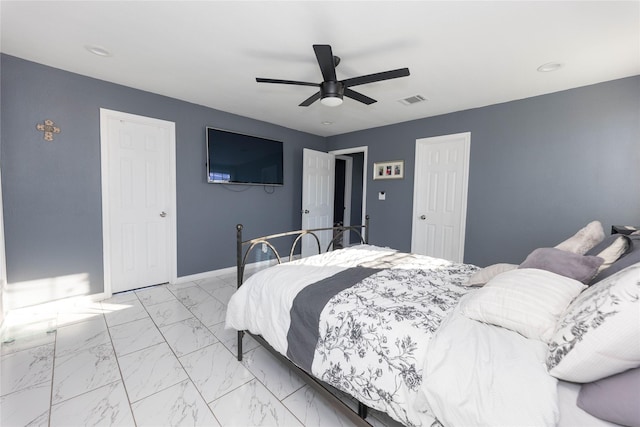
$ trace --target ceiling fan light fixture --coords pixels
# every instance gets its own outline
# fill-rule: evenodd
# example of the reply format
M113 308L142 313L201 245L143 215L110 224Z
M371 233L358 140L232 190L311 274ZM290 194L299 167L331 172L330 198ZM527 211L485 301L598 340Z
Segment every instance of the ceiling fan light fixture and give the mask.
M304 86L320 87L318 91L298 105L302 107L308 107L315 102L319 100L324 105L332 107L338 106L342 104L344 96L369 106L378 101L350 88L352 87L392 79L409 76L410 73L408 68L404 68L360 76L343 80L337 80L336 71L336 67L340 62L340 58L333 55L332 50L330 45L313 45L317 60L323 79L321 83L265 78L256 78L257 83L271 83Z
M343 99L341 97L337 96L328 96L321 99L321 103L326 106L331 107L335 107L340 105L343 103Z
M344 90L344 86L341 82L333 81L325 81L320 85L321 103L326 106L335 107L341 105L343 101Z

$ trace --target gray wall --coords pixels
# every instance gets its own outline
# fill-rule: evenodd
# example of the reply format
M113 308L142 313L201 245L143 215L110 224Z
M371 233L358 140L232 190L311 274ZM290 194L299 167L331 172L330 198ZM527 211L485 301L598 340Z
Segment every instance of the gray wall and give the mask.
M99 107L176 122L177 137L178 276L186 276L234 265L235 223L247 223L246 234L253 236L300 227L302 147L324 150L369 146L368 170L375 161L405 159L405 180L374 181L369 178L367 207L371 218L371 243L410 250L415 139L471 131L471 157L465 261L483 266L495 262L520 262L534 247L554 245L594 218L601 220L607 229L611 224L640 224L640 76L543 96L332 137L326 139L220 111L58 70L1 54L0 141L8 284L88 272L90 279L90 294L103 291L99 126ZM262 187L229 187L205 183L205 129L206 125L283 140L285 149L285 185L269 195ZM34 126L46 119L53 119L62 130L52 143L45 142ZM378 201L376 195L381 190L387 191L387 201Z
M483 266L497 262L519 263L536 247L553 246L592 220L600 220L608 233L612 224L640 225L640 76L628 78L532 98L351 133L328 138L330 150L369 145L368 167L371 172L373 162L405 159L405 180L368 181L367 209L371 217L371 243L391 246L406 251L410 250L415 146L415 139L471 131L471 147L465 251L465 262ZM386 201L377 200L378 191L386 191Z
M302 148L325 150L327 141L323 138L166 97L121 86L52 68L5 55L1 55L1 160L8 283L12 283L84 273L90 275L90 294L103 291L99 116L100 107L176 122L177 149L177 208L178 276L190 275L235 265L235 223L251 224L244 229L249 237L300 228ZM269 195L262 186L227 186L205 183L205 129L207 125L284 141L284 184ZM35 125L51 118L62 131L53 142L45 142Z

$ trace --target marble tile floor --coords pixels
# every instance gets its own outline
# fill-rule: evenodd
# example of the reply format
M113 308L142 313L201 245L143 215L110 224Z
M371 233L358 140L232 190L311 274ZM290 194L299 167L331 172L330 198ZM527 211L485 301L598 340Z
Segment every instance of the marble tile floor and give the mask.
M122 293L100 302L78 304L57 310L35 307L9 312L1 331L0 378L0 425L4 427L23 426L247 426L351 426L350 422L288 368L250 337L245 337L243 362L235 359L236 332L224 329L226 305L235 288L235 275L173 285L163 285ZM374 426L402 427L386 415L372 410L368 420ZM340 397L355 409L356 404L347 395Z

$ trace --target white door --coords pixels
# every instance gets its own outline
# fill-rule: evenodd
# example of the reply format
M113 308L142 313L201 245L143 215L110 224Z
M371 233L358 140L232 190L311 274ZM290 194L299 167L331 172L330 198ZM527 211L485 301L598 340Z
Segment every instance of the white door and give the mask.
M311 229L332 227L333 223L335 168L335 155L303 148L303 177L302 200L302 229ZM316 240L311 236L304 236L302 240L302 257L317 254L318 250ZM321 251L325 251L333 237L331 231L316 233L320 241Z
M465 233L470 143L470 132L416 140L416 146L412 232L412 252L459 262L463 262Z
M172 281L176 276L175 223L175 123L101 109L101 128L103 199L103 213L105 265L105 293L119 292Z

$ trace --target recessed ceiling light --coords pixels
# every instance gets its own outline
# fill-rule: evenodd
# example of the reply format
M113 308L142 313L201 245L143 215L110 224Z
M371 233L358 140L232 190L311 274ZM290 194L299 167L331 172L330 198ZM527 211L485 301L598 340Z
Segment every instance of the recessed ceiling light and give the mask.
M330 125L334 123L330 121L329 121L324 121L320 123L323 125Z
M104 57L108 57L112 54L106 49L102 47L94 45L86 45L85 48L86 49L90 52L98 56Z
M563 63L553 62L549 62L538 67L537 70L539 72L551 72L556 71L563 67Z

